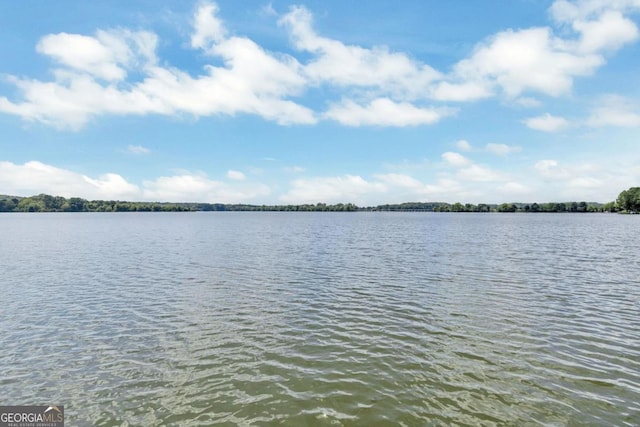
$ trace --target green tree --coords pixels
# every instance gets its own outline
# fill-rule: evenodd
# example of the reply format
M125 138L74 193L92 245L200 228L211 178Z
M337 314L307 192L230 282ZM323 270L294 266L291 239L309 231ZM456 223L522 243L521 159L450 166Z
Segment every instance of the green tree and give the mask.
M464 212L465 210L464 206L461 203L457 202L450 206L451 213L452 212Z
M498 211L501 212L516 212L517 208L518 207L514 204L504 203L498 207Z
M18 204L17 210L23 212L39 212L46 211L45 203L42 199L37 196L32 197L26 197L21 199Z
M489 212L491 211L490 207L486 204L479 204L477 207L477 211L480 212Z
M616 210L616 203L614 202L610 202L605 204L602 206L602 211L605 212L615 212Z
M627 190L622 191L619 195L617 199L617 204L620 209L627 211L634 211L636 212L640 210L640 187L632 187Z

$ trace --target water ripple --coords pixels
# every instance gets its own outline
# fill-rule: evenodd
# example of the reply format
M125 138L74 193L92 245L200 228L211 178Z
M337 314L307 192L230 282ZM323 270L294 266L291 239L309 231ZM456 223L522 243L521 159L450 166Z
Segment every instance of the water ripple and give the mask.
M213 425L368 426L637 425L640 418L640 232L635 218L614 215L276 214L153 214L14 215L3 217L0 228L5 243L0 248L1 291L6 295L1 321L0 384L6 403L63 402L70 425Z

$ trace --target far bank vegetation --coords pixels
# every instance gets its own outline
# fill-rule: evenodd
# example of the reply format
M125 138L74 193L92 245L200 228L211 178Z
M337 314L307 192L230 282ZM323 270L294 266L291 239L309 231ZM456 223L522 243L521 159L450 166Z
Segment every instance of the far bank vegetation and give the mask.
M395 204L387 204L370 207L359 207L352 203L325 204L325 203L293 205L262 205L240 204L139 202L106 200L88 200L76 197L68 198L43 194L28 197L8 196L0 195L0 212L169 212L192 211L280 211L337 212L373 211L459 212L511 212L534 213L568 213L611 212L636 213L640 212L640 187L633 187L621 192L616 201L606 203L586 202L509 203L495 204L483 204L431 202L414 202Z

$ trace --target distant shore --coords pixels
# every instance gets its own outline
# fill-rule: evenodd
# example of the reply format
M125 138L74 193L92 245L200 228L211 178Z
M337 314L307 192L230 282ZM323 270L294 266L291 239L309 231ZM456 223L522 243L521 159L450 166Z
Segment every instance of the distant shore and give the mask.
M364 207L349 203L325 204L269 205L203 203L138 202L107 200L88 200L76 197L69 198L42 194L34 196L26 197L0 195L0 212L183 212L206 211L268 211L291 212L355 212L359 211L408 212L484 212L562 213L613 212L619 211L615 202L604 203L588 202L570 202L482 204L433 202L411 202L396 204L387 204Z

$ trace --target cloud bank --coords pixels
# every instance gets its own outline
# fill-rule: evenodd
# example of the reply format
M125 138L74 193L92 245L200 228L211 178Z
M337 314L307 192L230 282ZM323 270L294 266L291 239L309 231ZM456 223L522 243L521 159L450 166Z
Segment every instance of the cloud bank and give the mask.
M12 76L6 78L18 90L15 97L0 96L0 112L66 130L80 130L93 120L105 115L153 115L205 117L249 114L283 125L313 125L321 121L334 121L345 126L375 126L396 127L433 125L455 114L462 104L501 96L523 104L530 94L559 97L570 93L575 79L594 74L616 51L640 38L638 27L626 15L640 10L637 0L556 0L549 10L554 25L501 31L479 42L468 56L453 64L447 73L402 52L396 52L386 46L350 45L318 33L314 28L312 12L303 6L294 6L277 20L278 28L288 36L294 53L272 52L245 36L231 34L221 16L223 12L214 2L200 2L193 14L188 46L195 54L211 59L197 75L173 66L158 56L159 36L153 32L124 29L99 29L92 35L61 33L42 36L35 50L51 61L51 81ZM524 124L534 129L553 133L567 125L562 120L549 115L527 119ZM592 125L638 125L635 115L616 122L601 111L588 121ZM322 101L309 104L309 90L319 91Z

